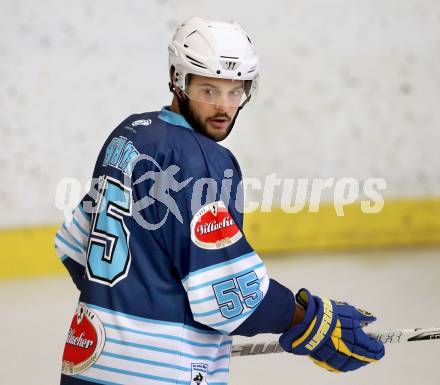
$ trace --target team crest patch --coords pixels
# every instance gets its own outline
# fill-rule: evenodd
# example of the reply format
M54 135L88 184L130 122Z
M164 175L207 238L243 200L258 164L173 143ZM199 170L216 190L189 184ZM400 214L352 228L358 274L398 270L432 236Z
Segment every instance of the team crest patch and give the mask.
M242 233L232 218L225 205L222 201L216 201L218 202L211 203L201 208L194 216L191 223L191 240L198 246L205 249L219 249L224 248L236 242L242 237Z
M80 303L71 323L64 350L62 365L62 374L73 375L83 372L92 366L99 357L103 349L105 342L105 331L102 323L95 313L90 310L85 304Z
M208 365L203 363L192 363L191 366L191 385L208 385L207 379L208 371Z
M150 120L152 119L146 119L148 120L142 119L141 120L137 120L132 123L132 126L137 126L142 125L146 126L150 125L152 121Z

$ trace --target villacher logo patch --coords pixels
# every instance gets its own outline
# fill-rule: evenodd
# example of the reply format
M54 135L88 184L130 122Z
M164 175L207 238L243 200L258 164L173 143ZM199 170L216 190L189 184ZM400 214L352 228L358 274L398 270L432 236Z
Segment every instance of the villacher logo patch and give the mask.
M221 200L204 206L194 215L191 224L191 240L198 246L205 249L219 249L224 248L236 242L242 237L242 233L234 221L225 205Z
M103 326L97 315L90 310L85 304L80 303L71 323L64 350L62 366L62 374L72 375L84 372L94 364L99 357L103 349L105 342L105 331Z

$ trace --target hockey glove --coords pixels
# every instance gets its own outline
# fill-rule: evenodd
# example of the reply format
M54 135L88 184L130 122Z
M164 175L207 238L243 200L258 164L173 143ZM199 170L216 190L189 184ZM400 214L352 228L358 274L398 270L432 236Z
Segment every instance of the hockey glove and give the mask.
M365 334L361 327L376 320L372 314L356 308L348 304L314 296L307 289L301 289L296 295L296 300L306 311L302 322L292 327L280 336L280 345L285 351L300 355L307 355L318 365L332 372L343 372L355 370L360 367L376 361L384 356L384 345Z

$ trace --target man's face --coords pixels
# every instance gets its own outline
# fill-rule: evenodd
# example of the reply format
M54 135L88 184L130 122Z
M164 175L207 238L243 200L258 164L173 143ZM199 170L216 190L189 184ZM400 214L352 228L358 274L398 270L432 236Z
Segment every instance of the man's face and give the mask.
M219 79L197 75L193 75L185 93L186 93L189 99L189 103L188 107L193 119L197 122L202 133L215 141L222 141L227 135L233 119L244 96L244 81L238 80L233 81L225 79Z

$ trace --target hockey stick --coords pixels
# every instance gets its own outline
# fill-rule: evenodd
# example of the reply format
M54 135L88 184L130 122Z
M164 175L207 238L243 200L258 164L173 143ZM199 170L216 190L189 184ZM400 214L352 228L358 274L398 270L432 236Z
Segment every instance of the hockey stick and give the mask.
M399 343L408 342L440 339L440 327L435 328L428 328L424 329L420 328L412 329L404 329L392 331L382 331L367 333L370 336L385 344L390 343ZM266 354L283 352L283 349L279 346L278 341L271 341L267 342L237 344L233 344L231 352L231 356L242 356Z

